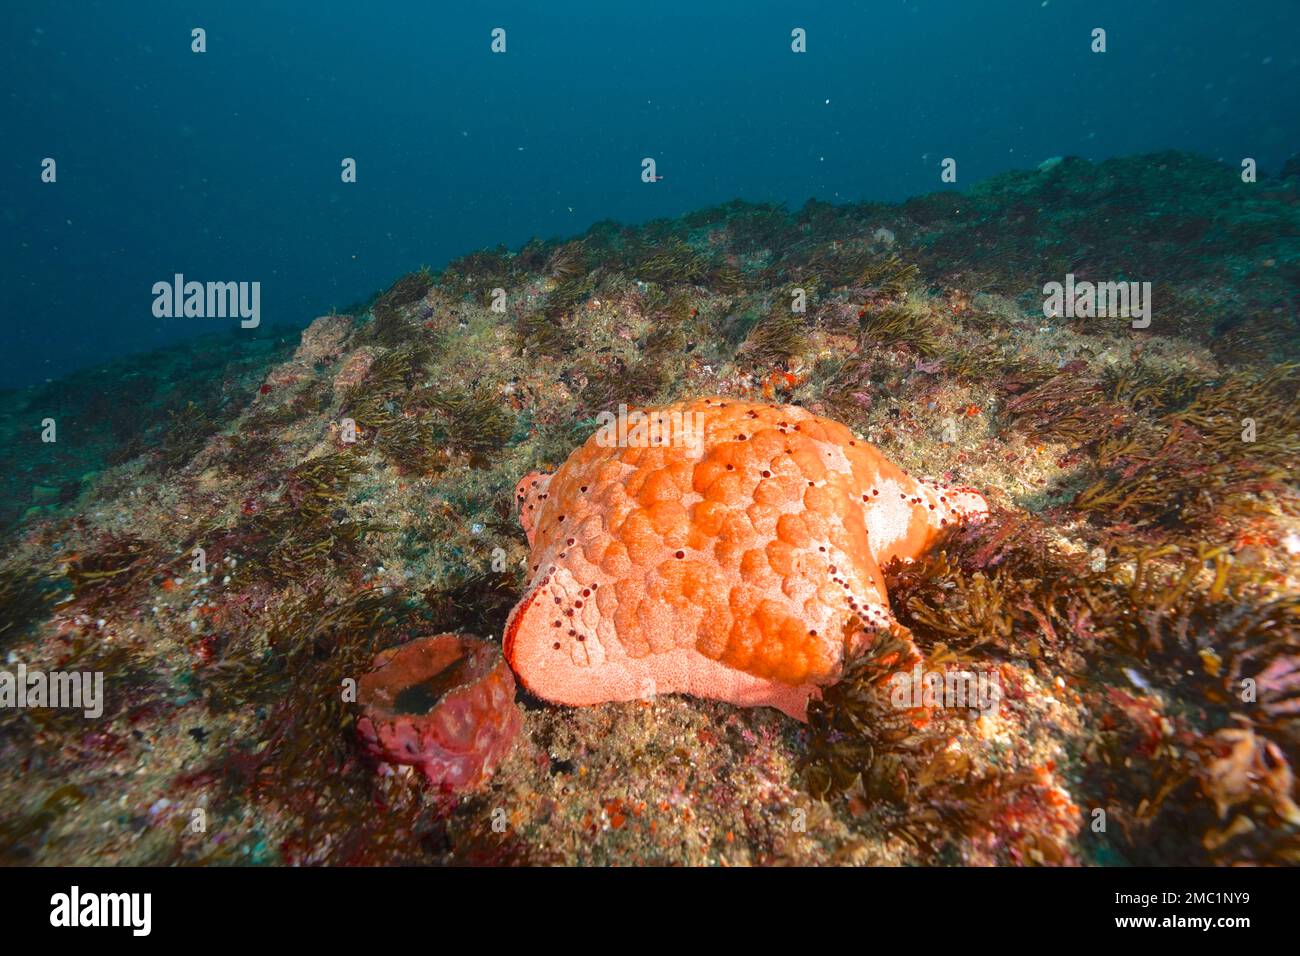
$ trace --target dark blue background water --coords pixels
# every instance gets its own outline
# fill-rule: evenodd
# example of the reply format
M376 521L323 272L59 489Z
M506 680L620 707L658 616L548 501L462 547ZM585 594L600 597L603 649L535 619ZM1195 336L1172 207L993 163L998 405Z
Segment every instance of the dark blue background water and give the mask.
M28 383L235 321L153 318L151 285L181 271L190 279L261 281L263 323L298 323L363 298L407 271L486 246L578 233L602 218L642 222L738 197L774 201L896 199L939 188L939 160L957 158L960 189L991 174L1067 153L1095 159L1174 147L1238 163L1247 154L1275 173L1300 141L1300 4L1293 0L1087 0L879 0L859 3L685 2L579 2L460 4L437 2L131 2L4 4L0 50L4 88L0 106L0 254L2 260L0 386ZM642 184L640 161L655 156L663 182ZM1107 28L1109 52L1090 53L1090 30ZM808 30L808 53L790 53L790 30ZM358 159L358 183L340 182L340 160ZM507 54L490 53L490 30L508 30ZM58 160L58 184L39 182L45 156ZM208 53L189 51L194 26L207 28Z

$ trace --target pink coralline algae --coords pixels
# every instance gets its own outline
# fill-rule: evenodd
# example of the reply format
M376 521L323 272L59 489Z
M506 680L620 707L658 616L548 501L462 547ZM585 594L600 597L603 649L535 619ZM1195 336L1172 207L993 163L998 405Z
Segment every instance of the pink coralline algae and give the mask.
M333 380L333 388L335 392L341 394L354 387L364 380L374 362L375 355L368 347L362 347L351 354L343 363Z
M420 638L383 652L375 658L373 670L358 681L358 702L363 711L356 728L365 749L380 762L381 771L390 773L392 764L416 767L429 783L448 793L469 791L485 783L509 752L522 725L522 715L515 702L515 681L497 645L472 637L449 633Z

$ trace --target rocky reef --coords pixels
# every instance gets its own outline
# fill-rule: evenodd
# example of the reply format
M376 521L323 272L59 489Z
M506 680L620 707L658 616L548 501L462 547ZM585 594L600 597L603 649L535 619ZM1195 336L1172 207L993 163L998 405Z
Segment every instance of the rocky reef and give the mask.
M1300 175L1243 183L1234 168L1173 152L1094 164L1074 158L894 205L808 203L797 211L740 202L635 227L599 222L580 237L482 251L400 278L387 290L289 336L269 330L171 349L5 397L0 637L7 670L104 674L103 714L44 705L0 709L0 860L11 863L910 864L1280 864L1300 862L1300 819L1292 770L1300 756L1300 402ZM801 407L873 445L906 472L981 490L991 506L986 521L947 528L925 553L880 568L898 632L857 654L799 722L777 711L669 694L579 708L554 705L514 688L496 645L531 576L515 486L525 474L555 471L614 411L706 397ZM1149 320L1045 307L1046 285L1148 282ZM464 719L468 746L449 764L427 747L395 759L418 728ZM413 634L456 652L439 666L378 679L413 654ZM906 680L895 679L907 645L922 653ZM57 442L40 440L45 419L58 423Z

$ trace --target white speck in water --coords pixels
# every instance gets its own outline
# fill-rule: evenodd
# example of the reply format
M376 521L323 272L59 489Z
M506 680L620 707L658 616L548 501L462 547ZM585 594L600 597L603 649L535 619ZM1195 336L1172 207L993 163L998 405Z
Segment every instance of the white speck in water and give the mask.
M1123 672L1135 686L1144 691L1151 691L1152 687L1141 674L1131 667L1126 667Z

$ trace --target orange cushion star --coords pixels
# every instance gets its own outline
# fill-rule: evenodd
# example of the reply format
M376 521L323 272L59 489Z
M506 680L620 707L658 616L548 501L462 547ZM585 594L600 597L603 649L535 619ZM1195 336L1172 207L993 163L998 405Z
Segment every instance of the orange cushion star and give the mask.
M945 488L912 478L843 426L796 407L705 398L632 413L623 424L601 428L552 475L529 474L517 486L517 500L531 548L529 587L507 623L504 653L524 685L536 695L558 703L584 705L680 692L746 706L773 706L803 720L809 696L838 679L846 652L867 645L874 634L894 626L880 569L890 558L914 559L948 524L986 515L985 499L971 490Z

